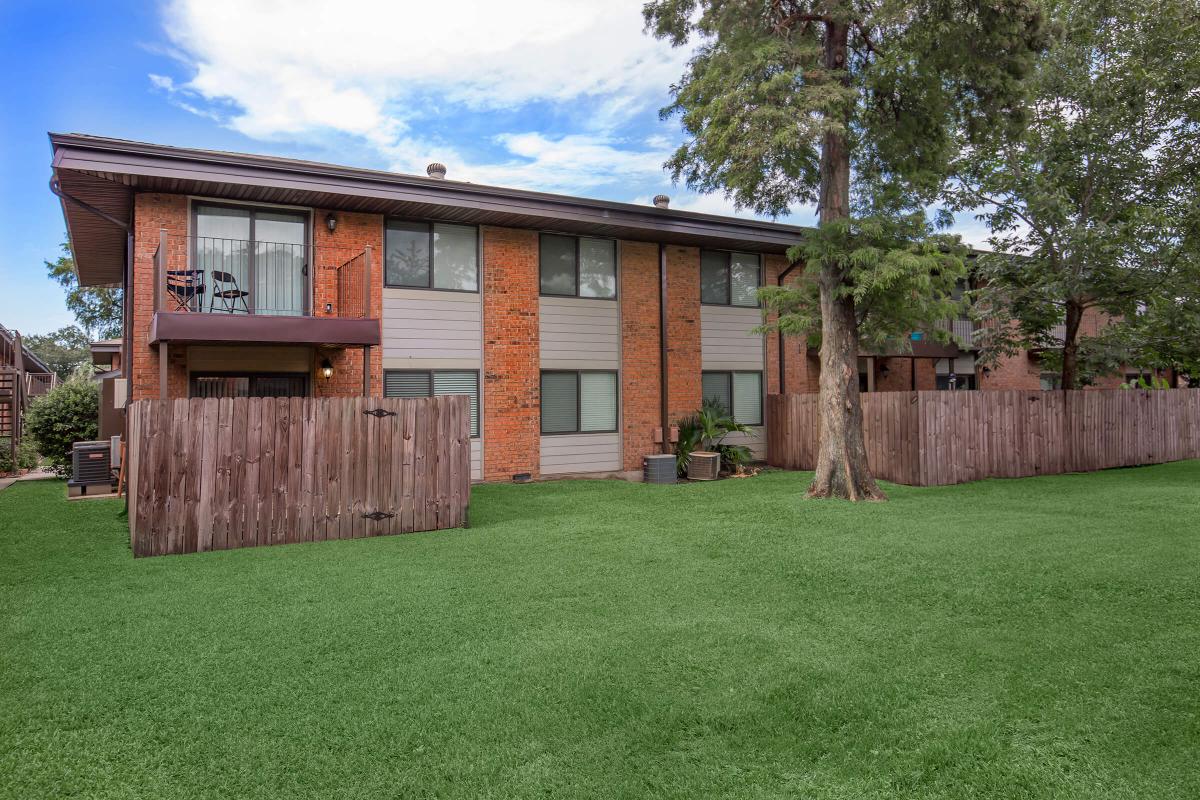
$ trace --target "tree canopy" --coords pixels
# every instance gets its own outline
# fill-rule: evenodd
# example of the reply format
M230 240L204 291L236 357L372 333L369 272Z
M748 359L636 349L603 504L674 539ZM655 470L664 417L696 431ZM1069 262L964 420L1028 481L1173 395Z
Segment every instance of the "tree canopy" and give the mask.
M1159 320L1168 319L1177 300L1195 280L1196 240L1200 230L1200 27L1196 0L1155 0L1134 4L1097 0L1051 0L1049 8L1058 29L1048 49L1036 60L1028 82L1030 98L1026 124L1018 129L999 129L963 141L948 199L955 209L976 209L991 229L991 245L999 254L979 258L977 308L987 325L983 339L990 359L1028 347L1062 349L1058 361L1064 388L1073 388L1087 377L1086 360L1111 347L1081 334L1085 312L1133 320L1149 302ZM1126 326L1125 337L1151 328Z
M66 293L66 304L89 339L99 339L114 338L121 335L122 323L122 290L113 288L80 287L72 255L68 244L64 242L61 246L62 254L54 261L45 261L48 276L62 286Z
M922 210L937 196L962 143L1023 125L1022 83L1046 37L1041 8L1036 0L946 0L936 3L878 0L652 0L643 9L649 30L676 45L697 48L663 115L679 117L687 138L667 164L675 178L702 192L721 192L739 206L777 217L802 204L816 203L821 229L791 250L791 258L804 261L807 284L764 292L764 301L781 313L780 330L809 333L820 320L822 440L810 496L883 499L866 465L856 367L862 329L868 342L906 341L914 319L945 311L955 282L963 272L961 253L934 236Z
M63 380L67 380L80 364L90 362L90 340L84 331L76 325L63 327L48 334L25 336L22 342Z

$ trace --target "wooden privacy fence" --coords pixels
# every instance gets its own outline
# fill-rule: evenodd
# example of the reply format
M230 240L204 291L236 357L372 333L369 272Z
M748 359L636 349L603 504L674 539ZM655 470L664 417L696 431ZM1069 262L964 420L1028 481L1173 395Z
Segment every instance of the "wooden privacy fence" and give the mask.
M465 526L470 490L469 400L464 394L420 399L358 398L222 398L137 401L129 405L129 520L134 556L171 554L285 543L354 538Z
M881 392L863 394L864 432L870 467L876 478L909 485L946 485L994 477L1016 477L1086 471L1200 458L1200 389L1171 390L961 391ZM767 397L768 460L771 465L789 469L815 469L820 423L816 394L787 394Z

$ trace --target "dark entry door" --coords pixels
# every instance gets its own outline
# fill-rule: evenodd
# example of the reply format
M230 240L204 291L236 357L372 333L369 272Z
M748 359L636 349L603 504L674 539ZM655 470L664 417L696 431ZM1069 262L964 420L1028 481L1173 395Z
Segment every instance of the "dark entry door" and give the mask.
M303 373L193 373L191 377L190 396L202 398L245 397L308 397L308 375Z

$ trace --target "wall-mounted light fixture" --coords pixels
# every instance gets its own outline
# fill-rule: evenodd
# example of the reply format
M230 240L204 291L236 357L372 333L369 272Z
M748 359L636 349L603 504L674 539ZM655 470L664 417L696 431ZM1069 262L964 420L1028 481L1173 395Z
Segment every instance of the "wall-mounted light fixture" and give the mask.
M321 376L325 379L331 379L334 373L334 368L328 357L322 359L320 366L320 370Z
M333 305L330 301L325 304L325 313L329 314L333 314Z
M337 223L336 215L332 212L327 214L325 221L328 230L331 234L336 231Z
M880 367L880 374L882 378L887 378L890 372L889 366L885 364Z

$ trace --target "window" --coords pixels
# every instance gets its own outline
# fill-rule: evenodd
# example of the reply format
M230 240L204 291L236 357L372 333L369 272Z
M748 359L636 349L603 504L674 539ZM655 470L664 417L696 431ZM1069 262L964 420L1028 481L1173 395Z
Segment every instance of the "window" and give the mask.
M479 394L479 372L471 370L436 370L428 371L384 370L384 397L417 398L446 395L465 394L470 397L470 436L475 437L479 436L478 398Z
M759 307L757 292L761 285L761 263L757 254L716 251L701 251L701 301L705 304L747 307Z
M548 234L540 236L540 290L543 295L606 299L616 299L616 253L615 242L611 240Z
M543 434L613 432L617 431L617 373L600 371L542 371L541 376L541 430Z
M386 223L385 240L385 285L393 287L427 288L473 292L478 291L478 242L477 229L470 226L390 220Z
M219 373L192 373L190 377L190 397L195 398L279 397L304 397L308 395L308 376L302 373L243 373L221 372Z
M1060 373L1044 372L1040 374L1040 388L1045 391L1057 390L1061 388L1061 377Z
M702 397L705 402L714 401L718 402L729 412L737 422L747 425L763 425L762 373L755 371L739 371L727 372L705 371L702 375Z

